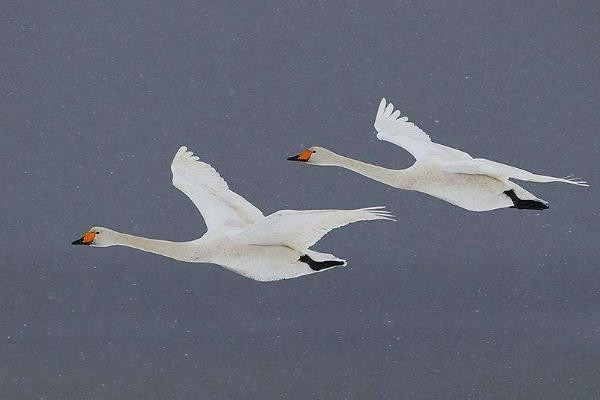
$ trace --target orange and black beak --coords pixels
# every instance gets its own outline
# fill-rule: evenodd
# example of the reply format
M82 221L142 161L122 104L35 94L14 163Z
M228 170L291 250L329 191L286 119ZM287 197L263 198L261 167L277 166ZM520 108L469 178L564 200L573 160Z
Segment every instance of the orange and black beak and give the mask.
M313 152L309 149L307 149L294 156L286 158L288 159L286 160L294 161L307 162L310 158Z
M79 239L72 242L72 245L91 245L94 240L96 233L91 231L84 234L84 236Z

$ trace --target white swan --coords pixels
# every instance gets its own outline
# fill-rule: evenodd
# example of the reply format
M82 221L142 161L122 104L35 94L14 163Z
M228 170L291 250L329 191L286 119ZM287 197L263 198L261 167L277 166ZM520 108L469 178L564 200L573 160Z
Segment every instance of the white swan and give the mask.
M93 227L73 244L103 247L118 245L130 247L187 262L213 263L252 279L260 281L269 281L292 278L317 272L332 267L346 265L346 261L329 254L320 253L308 249L331 230L354 222L370 220L393 220L392 215L381 207L375 207L351 210L282 210L265 217L260 210L243 198L229 189L227 183L209 164L201 162L185 147L181 147L177 152L171 165L174 186L187 195L202 214L208 230L201 238L186 242L175 242L145 238L117 232L103 227Z
M508 179L515 179L536 182L561 182L588 187L586 182L568 177L560 178L534 174L524 170L485 159L473 158L465 152L432 142L429 136L405 117L400 117L400 110L395 111L392 103L386 104L385 97L380 103L374 125L377 131L377 138L403 147L417 160L410 168L399 170L388 169L345 157L319 147L312 147L288 159L316 165L343 167L375 180L397 188L422 192L471 211L485 211L507 207L539 210L548 208L547 203Z

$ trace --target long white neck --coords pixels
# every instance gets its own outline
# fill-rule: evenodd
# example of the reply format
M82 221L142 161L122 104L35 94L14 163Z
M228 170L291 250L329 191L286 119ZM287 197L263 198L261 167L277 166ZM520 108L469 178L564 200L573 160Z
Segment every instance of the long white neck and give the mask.
M159 240L146 238L118 232L113 231L111 234L111 245L117 245L129 247L183 261L203 261L205 250L201 244L201 239L191 242L175 242L163 240Z
M409 169L398 170L390 169L367 163L347 157L331 152L329 162L333 165L338 166L352 171L372 179L397 188L406 189L410 189L411 182Z

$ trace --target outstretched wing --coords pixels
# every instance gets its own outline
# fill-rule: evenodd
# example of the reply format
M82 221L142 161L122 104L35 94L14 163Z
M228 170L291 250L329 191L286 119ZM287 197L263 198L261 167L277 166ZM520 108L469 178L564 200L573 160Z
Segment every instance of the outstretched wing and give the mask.
M334 229L351 223L360 221L385 219L392 220L393 216L387 211L383 210L384 206L350 210L307 210L303 211L289 210L278 211L266 217L263 221L240 232L239 237L243 243L257 245L283 245L301 251L308 249L330 231Z
M242 197L230 190L226 182L211 165L202 162L183 146L177 151L171 165L173 180L173 185L187 195L202 214L208 229L212 230L224 227L237 227L242 228L256 223L264 219L262 212Z
M576 178L567 177L561 178L535 174L525 170L486 159L477 158L469 160L453 162L448 162L440 165L441 169L446 172L453 173L474 174L478 174L490 176L500 179L507 179L512 178L520 180L545 183L548 182L560 182L584 186L589 186L586 182Z
M380 103L374 125L377 132L377 138L397 145L403 148L413 155L416 160L429 159L433 161L470 159L470 154L436 143L432 142L428 134L427 134L412 122L408 121L408 117L402 117L399 110L394 111L394 107L392 103L387 103L384 97Z

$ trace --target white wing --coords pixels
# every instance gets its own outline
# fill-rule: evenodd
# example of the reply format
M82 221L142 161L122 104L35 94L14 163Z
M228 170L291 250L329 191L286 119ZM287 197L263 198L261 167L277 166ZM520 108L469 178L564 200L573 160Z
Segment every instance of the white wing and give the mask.
M528 171L500 163L485 159L478 158L469 160L445 163L440 165L441 169L450 173L478 174L490 176L501 179L505 179L512 178L520 180L536 182L561 182L583 186L588 186L586 182L576 178L567 177L563 178L554 177L535 174Z
M361 221L385 219L392 220L392 215L381 207L372 207L353 210L307 210L303 211L287 210L278 211L266 217L263 221L240 232L239 237L241 241L247 244L262 245L283 245L301 251L308 249L330 231L336 228L355 222Z
M187 195L202 214L209 230L227 227L246 227L264 219L262 212L242 197L230 190L226 182L213 167L206 163L197 160L200 159L184 146L177 151L171 165L173 180L173 185Z
M434 161L471 159L470 154L431 141L430 137L416 125L408 120L406 116L400 117L401 114L399 110L394 111L394 107L392 103L386 104L386 100L384 97L380 103L374 125L377 132L377 138L397 145L407 150L416 160L431 159Z

